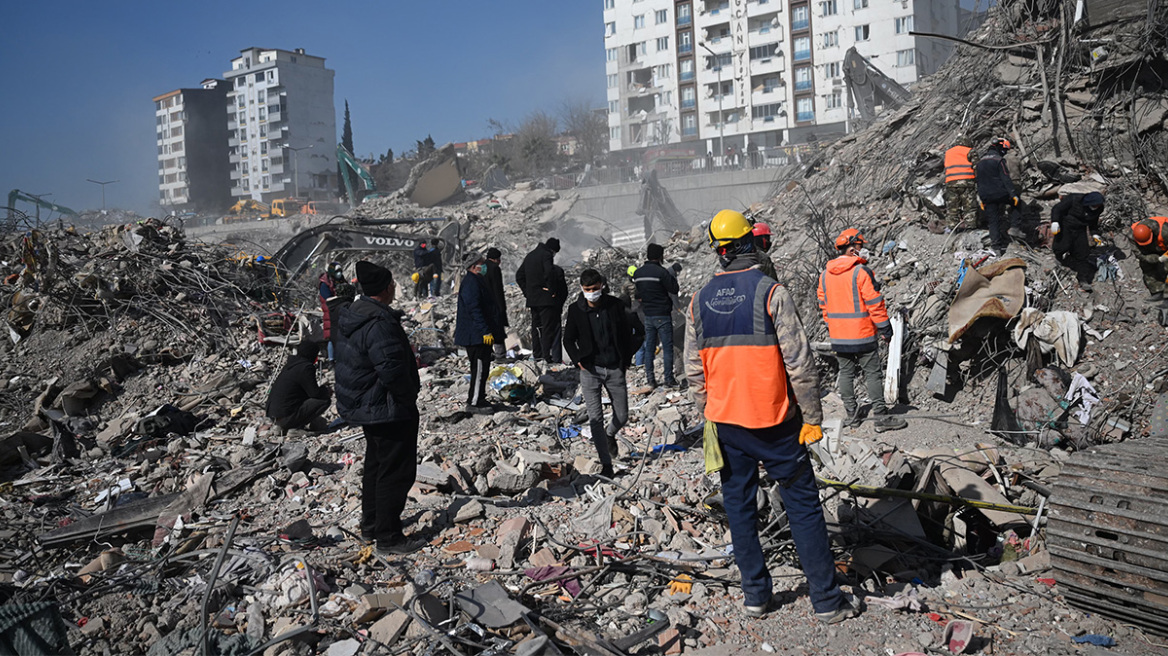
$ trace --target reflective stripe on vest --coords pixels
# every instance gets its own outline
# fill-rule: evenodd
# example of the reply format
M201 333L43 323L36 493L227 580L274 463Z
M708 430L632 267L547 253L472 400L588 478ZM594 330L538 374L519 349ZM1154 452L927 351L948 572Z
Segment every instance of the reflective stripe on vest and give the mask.
M697 344L704 371L707 397L705 419L751 428L764 428L778 425L787 419L792 407L785 367L768 307L770 298L778 284L755 268L718 274L695 297L691 308Z
M954 146L946 151L944 156L945 178L945 182L948 183L960 180L975 180L975 171L973 165L969 162L968 155L972 148L964 146Z
M880 303L883 299L882 295L863 303L859 287L860 274L869 275L862 265L858 264L851 269L850 277L846 272L842 274L831 274L827 271L821 273L819 286L823 299L820 303L829 331L830 340L833 346L857 346L877 343L877 330L868 310L868 306Z

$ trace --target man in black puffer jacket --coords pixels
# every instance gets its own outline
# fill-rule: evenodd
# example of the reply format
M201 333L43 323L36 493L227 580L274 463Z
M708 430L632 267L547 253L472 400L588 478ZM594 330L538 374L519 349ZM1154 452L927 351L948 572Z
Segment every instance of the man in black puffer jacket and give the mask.
M350 423L362 426L367 441L362 486L361 534L366 540L375 541L379 552L391 554L413 553L425 545L423 540L406 538L402 530L401 514L416 476L417 442L419 419L417 404L420 382L416 360L407 336L400 322L401 313L389 307L396 295L396 288L389 270L365 260L356 264L357 277L364 295L340 312L336 359L336 398L339 415Z
M565 300L556 296L553 284L554 257L560 250L560 243L557 238L551 237L528 253L516 273L516 281L525 295L527 308L530 308L532 320L532 348L535 361L560 362L560 352L552 353L556 334L560 328L561 320L560 310Z

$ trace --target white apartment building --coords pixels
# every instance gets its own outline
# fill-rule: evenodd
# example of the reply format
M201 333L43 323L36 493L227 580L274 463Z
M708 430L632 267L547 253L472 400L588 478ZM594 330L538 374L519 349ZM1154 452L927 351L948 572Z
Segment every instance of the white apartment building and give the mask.
M938 69L953 48L949 42L908 35L911 30L957 35L960 0L603 0L611 151L680 143L713 154L802 143L846 131L849 119L846 92L842 75L844 54L853 46L883 72L905 86Z
M224 80L208 79L201 82L201 88L179 89L154 97L156 121L156 140L158 152L159 202L161 207L170 212L190 210L211 212L225 209L231 202L227 144L226 86Z
M294 196L326 200L337 196L336 125L333 98L333 71L324 67L324 58L305 54L303 49L290 50L246 48L232 62L232 69L223 75L228 82L227 104L232 193L234 197L249 198L268 203L276 199Z

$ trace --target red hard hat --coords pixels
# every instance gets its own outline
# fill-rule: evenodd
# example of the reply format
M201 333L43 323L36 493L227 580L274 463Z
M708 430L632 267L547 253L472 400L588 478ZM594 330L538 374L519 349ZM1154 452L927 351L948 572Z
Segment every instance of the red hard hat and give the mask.
M866 241L861 233L856 228L849 228L840 233L835 242L837 249L845 249L853 245L861 245L866 243Z
M1153 232L1150 226L1146 222L1140 221L1142 222L1135 223L1132 227L1133 236L1137 244L1141 246L1146 246L1152 243L1153 239Z
M752 230L752 234L757 237L762 236L771 236L772 232L767 224L760 222L759 223L755 223Z

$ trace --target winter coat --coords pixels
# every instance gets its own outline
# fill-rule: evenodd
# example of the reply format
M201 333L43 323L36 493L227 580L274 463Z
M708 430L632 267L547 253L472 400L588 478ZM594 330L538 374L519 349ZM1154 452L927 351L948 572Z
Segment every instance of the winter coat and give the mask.
M326 272L319 277L320 286L318 290L323 317L323 338L328 341L331 336L331 315L327 300L335 296L335 282Z
M488 290L501 316L502 324L503 328L509 326L509 322L507 314L505 293L501 267L493 262L487 262L483 264L484 269L483 276Z
M563 346L573 364L582 364L590 370L593 366L593 357L596 350L591 324L588 316L589 308L587 301L581 293L578 299L569 305L563 331ZM617 339L616 348L621 360L621 369L626 370L630 367L636 352L640 349L644 339L644 326L634 313L628 311L620 300L608 294L603 294L598 302L601 310L607 313L616 331Z
M337 410L341 417L353 424L364 425L417 419L419 415L416 401L420 390L420 381L416 359L407 336L400 323L401 313L372 298L361 296L348 307L341 310L337 322L335 389Z
M328 400L331 394L327 387L322 387L317 384L315 365L313 361L295 354L292 354L272 385L267 402L266 413L269 418L280 419L292 416L303 403L310 399Z
M568 299L569 290L567 285L566 274L563 268L557 265L553 265L549 289L552 293L556 306L562 309Z
M1051 220L1060 224L1060 232L1081 230L1086 227L1093 233L1098 230L1098 223L1103 207L1095 211L1091 211L1082 204L1084 194L1072 193L1061 199L1051 210Z
M645 316L660 317L671 316L673 305L672 297L680 290L674 273L655 262L647 261L634 271L633 280L636 286L636 298L641 304L641 309Z
M422 269L428 265L433 265L433 273L441 274L443 270L442 267L442 251L435 247L424 249L419 246L414 248L413 252L414 264L415 269Z
M504 332L502 320L483 275L468 273L463 279L459 288L454 336L454 343L459 346L479 346L484 344L484 336L489 335L499 337Z
M554 306L558 304L554 296L551 286L552 274L554 263L554 253L546 245L541 243L526 255L520 267L516 272L516 280L524 294L529 308Z
M991 149L979 159L976 169L976 178L977 192L981 201L985 203L1002 203L1009 202L1017 195L1015 187L1010 177L1005 157L1000 153Z

